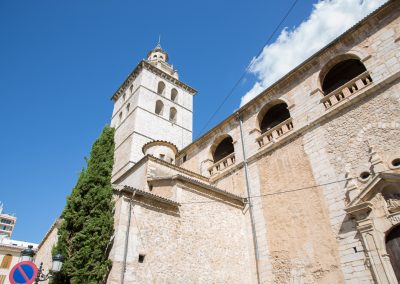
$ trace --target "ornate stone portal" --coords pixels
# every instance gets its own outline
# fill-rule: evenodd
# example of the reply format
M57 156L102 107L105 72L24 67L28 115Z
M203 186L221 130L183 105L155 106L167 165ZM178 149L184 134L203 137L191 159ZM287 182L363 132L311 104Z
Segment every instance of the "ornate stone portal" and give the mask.
M360 193L360 194L349 203L346 210L355 220L357 225L357 229L360 234L366 255L367 260L367 264L371 269L376 283L398 283L399 279L396 276L395 271L399 265L395 259L391 259L388 253L386 245L386 237L389 232L400 224L400 173L381 173L375 175ZM400 248L396 248L396 253L400 255Z

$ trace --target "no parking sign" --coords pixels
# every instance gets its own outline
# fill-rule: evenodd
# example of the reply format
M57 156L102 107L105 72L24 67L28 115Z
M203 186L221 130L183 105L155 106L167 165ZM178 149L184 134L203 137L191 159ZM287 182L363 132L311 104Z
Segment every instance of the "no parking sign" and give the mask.
M9 281L13 284L32 284L35 280L37 276L38 270L36 266L33 262L28 261L25 261L18 263L14 266L10 272L9 277Z

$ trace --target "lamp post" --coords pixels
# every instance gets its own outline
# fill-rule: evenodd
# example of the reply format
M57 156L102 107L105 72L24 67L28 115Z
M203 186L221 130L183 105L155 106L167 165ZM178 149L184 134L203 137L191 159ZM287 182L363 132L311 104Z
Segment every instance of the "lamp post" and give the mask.
M64 259L64 257L59 253L58 253L52 257L52 267L48 273L44 273L43 265L42 261L38 269L38 273L34 283L36 284L41 281L45 281L54 276L54 274L60 272ZM21 255L19 260L20 262L24 261L28 261L33 262L33 258L35 254L34 250L32 245L29 245L28 248L21 251Z

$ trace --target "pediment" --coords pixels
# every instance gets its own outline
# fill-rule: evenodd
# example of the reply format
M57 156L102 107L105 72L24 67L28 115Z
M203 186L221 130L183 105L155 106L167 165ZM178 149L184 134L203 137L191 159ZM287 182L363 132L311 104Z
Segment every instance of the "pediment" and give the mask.
M352 200L347 206L345 210L349 213L354 215L361 212L366 213L372 210L372 201L378 193L381 193L383 189L390 185L394 185L399 186L400 184L400 174L396 173L379 173L372 178L365 186L359 194L359 195Z

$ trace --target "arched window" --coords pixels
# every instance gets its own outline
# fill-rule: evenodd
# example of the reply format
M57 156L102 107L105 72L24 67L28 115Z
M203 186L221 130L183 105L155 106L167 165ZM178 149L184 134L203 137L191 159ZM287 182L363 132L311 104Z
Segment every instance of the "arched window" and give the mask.
M123 114L121 111L119 114L119 120L121 123L123 115Z
M348 59L340 62L333 66L326 74L322 81L322 91L324 92L325 96L341 86L350 81L354 78L358 76L366 71L365 67L361 61L353 58L354 59Z
M174 123L176 123L177 115L177 110L173 107L170 108L169 120Z
M228 136L221 141L215 149L213 153L213 158L214 162L216 162L226 157L230 154L234 152L233 140L232 137Z
M284 121L290 118L290 113L288 109L287 108L287 104L285 103L280 103L271 107L267 110L265 114L260 121L260 127L261 133L263 133L274 127Z
M162 115L163 113L164 104L163 103L161 100L157 100L155 107L155 113L158 115Z
M171 100L175 102L177 101L177 98L178 92L174 87L171 91Z
M165 87L165 83L161 81L158 83L157 93L161 95L164 93Z
M390 259L393 268L397 279L400 283L400 268L399 270L400 264L400 227L398 224L398 226L391 230L387 236L386 237L386 249Z
M129 112L130 108L130 103L128 103L126 107L127 112Z
M153 58L157 58L157 57L156 53L153 57Z
M8 254L6 255L4 255L4 256L1 263L0 268L7 269L9 269L12 261L12 255Z

